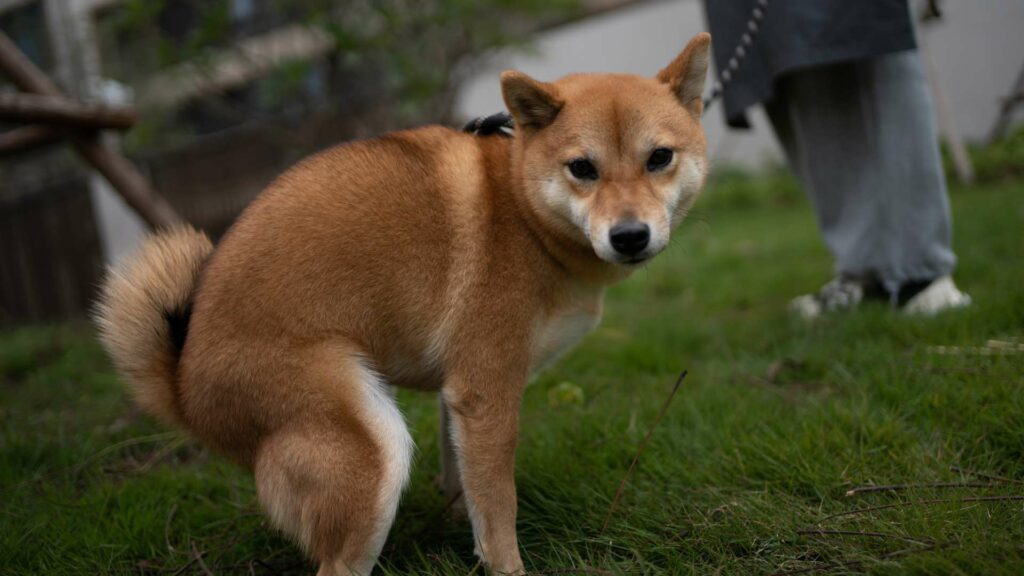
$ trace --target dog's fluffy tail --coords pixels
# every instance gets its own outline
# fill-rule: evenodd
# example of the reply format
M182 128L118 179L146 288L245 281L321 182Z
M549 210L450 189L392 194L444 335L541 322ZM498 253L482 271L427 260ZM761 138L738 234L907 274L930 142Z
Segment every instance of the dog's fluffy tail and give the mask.
M152 236L133 254L110 269L102 285L95 316L102 343L113 360L116 369L128 383L137 403L148 413L169 424L182 426L176 381L178 361L186 336L195 286L203 266L214 249L207 235L188 227L182 227Z

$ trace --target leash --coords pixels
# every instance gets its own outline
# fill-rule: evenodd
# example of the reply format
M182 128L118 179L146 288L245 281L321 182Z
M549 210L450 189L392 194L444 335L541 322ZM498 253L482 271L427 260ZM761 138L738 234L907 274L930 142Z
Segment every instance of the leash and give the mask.
M714 83L708 95L703 98L703 115L717 101L721 99L725 89L734 79L761 30L761 25L770 0L757 0L746 23L746 28L731 55L724 70L720 74L720 80ZM504 137L511 137L514 130L514 122L510 114L505 111L490 115L473 119L464 126L461 131L479 136L500 135Z

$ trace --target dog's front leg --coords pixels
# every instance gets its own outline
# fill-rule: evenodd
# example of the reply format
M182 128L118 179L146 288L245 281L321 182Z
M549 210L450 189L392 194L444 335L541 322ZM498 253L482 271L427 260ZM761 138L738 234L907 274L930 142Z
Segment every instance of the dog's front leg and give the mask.
M448 504L451 511L458 516L465 517L466 513L465 502L458 463L458 459L452 427L452 418L444 400L443 395L439 395L440 420L439 448L440 458L440 473L436 481L437 486Z
M498 574L523 574L523 564L519 553L516 534L517 497L514 478L519 412L522 391L525 383L525 370L471 370L451 375L442 392L444 401L449 411L467 508L472 523L477 552L489 569Z

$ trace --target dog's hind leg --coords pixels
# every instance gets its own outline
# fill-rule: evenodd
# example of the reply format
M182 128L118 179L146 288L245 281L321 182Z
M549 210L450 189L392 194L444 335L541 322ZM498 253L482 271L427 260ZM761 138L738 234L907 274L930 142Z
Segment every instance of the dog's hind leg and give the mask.
M296 540L320 563L319 576L369 575L376 562L393 521L402 491L408 477L412 451L412 442L401 414L380 378L354 355L342 370L328 369L333 381L294 391L304 405L294 418L262 443L255 465L256 486L259 499L273 523Z

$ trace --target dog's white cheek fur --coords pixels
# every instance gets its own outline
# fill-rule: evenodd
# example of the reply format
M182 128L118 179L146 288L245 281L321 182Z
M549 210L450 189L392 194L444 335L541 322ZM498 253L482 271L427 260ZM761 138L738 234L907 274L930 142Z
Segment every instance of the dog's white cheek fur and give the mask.
M685 218L690 206L704 184L707 169L706 162L697 156L689 155L681 158L679 167L666 199L666 211L673 229Z
M611 245L609 234L610 225L599 225L596 230L588 231L588 237L591 241L593 247L598 256L606 261L613 262L617 260L617 253Z
M576 231L583 234L589 239L588 212L585 201L575 195L565 182L556 177L547 179L543 182L540 189L542 201L548 209L559 216L574 227Z

